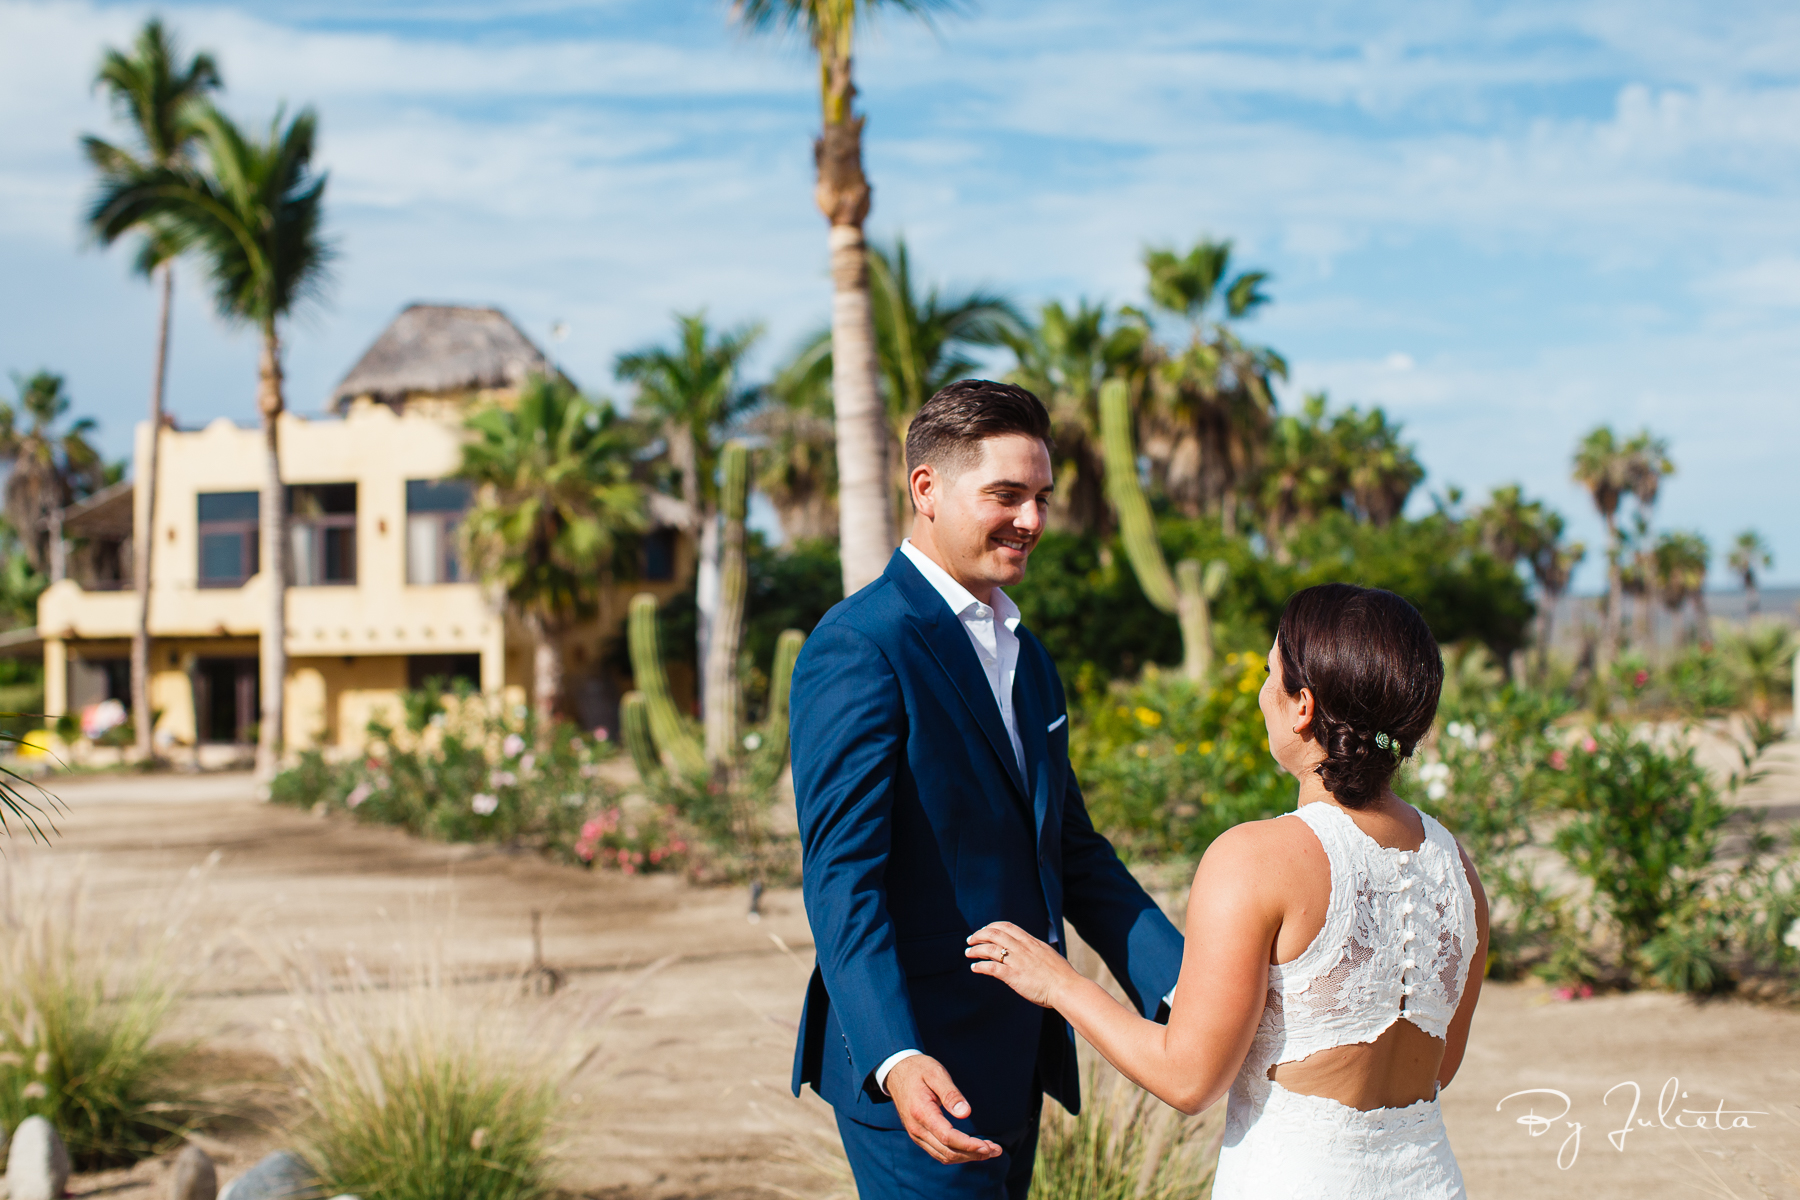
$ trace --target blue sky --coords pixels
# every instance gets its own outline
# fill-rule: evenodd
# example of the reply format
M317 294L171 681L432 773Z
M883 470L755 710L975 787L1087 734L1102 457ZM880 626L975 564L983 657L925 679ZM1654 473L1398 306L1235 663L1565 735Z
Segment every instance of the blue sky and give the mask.
M1295 369L1285 402L1322 387L1337 401L1382 405L1404 422L1438 490L1523 482L1597 545L1598 523L1567 470L1574 441L1601 421L1667 436L1678 467L1655 514L1662 527L1701 529L1717 547L1754 525L1776 548L1775 580L1800 581L1800 9L1778 2L1352 3L986 0L926 31L898 17L883 22L859 56L876 237L905 232L924 275L951 285L996 285L1028 307L1050 298L1142 302L1141 249L1209 234L1236 238L1240 262L1272 271L1275 302L1246 332L1286 353ZM734 33L721 0L518 0L504 5L408 0L160 5L186 42L219 55L230 111L261 123L283 102L318 106L338 262L328 302L300 319L289 337L290 403L311 412L395 312L414 299L499 304L540 341L558 319L571 329L555 353L586 387L616 395L613 356L666 336L671 312L705 307L719 322L765 321L765 367L827 315L824 227L810 200L816 78L799 46ZM150 9L136 3L0 1L0 279L0 370L59 369L111 455L124 454L147 395L154 302L122 253L85 245L77 217L88 184L75 137L111 126L87 84L102 45L124 43ZM253 416L254 338L219 325L190 277L179 298L169 405L184 423Z

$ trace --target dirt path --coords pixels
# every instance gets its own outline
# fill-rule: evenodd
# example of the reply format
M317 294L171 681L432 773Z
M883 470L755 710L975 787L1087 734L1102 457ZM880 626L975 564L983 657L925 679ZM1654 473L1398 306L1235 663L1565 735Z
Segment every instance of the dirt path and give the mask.
M831 1128L822 1104L786 1095L794 1025L810 963L810 938L797 892L769 896L761 924L746 922L741 891L694 889L672 879L592 874L492 848L445 846L258 803L244 775L194 777L96 777L58 782L69 810L54 848L25 854L84 876L94 912L126 914L163 899L216 850L220 860L202 879L202 918L226 945L183 1012L184 1029L203 1038L216 1072L262 1081L249 1123L223 1131L209 1146L228 1158L227 1179L277 1143L286 1101L277 1060L281 1014L292 1004L258 947L308 940L323 955L350 953L377 968L436 943L462 970L513 973L530 961L530 912L544 912L545 960L565 972L576 994L633 985L599 1031L606 1060L570 1100L562 1152L570 1189L611 1200L831 1195L836 1189L819 1136ZM1488 985L1462 1072L1444 1096L1446 1118L1473 1197L1800 1196L1800 1013L1731 1000L1703 1005L1650 993L1557 1004L1536 985ZM77 1182L75 1194L160 1195L162 1163ZM1516 1119L1563 1108L1553 1095L1501 1099L1532 1088L1566 1092L1581 1130L1577 1151L1564 1120L1535 1138ZM1622 1124L1624 1088L1603 1105L1605 1090L1626 1080L1641 1084L1640 1125L1616 1151L1605 1136ZM1680 1111L1755 1110L1748 1129L1673 1129ZM1658 1092L1671 1077L1683 1092L1658 1120ZM646 966L674 957L645 979Z

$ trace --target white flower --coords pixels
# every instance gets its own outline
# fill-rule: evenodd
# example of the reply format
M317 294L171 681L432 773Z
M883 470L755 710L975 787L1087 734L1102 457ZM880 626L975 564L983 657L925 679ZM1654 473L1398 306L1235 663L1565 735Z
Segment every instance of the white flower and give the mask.
M490 784L496 788L511 786L517 784L517 777L514 773L505 771L492 771L490 777Z
M521 754L525 748L525 741L518 733L506 735L502 745L503 754L507 757L515 757Z
M348 808L355 809L372 794L373 789L367 781L361 781L348 795L345 802Z
M1442 800L1448 793L1448 786L1442 780L1434 780L1428 784L1426 791L1428 798L1434 801Z
M752 732L743 737L743 744L746 750L755 751L761 747L762 743L762 739L760 733Z
M525 754L521 759L519 765L521 773L528 775L532 772L535 764L535 755L531 754Z
M1793 949L1800 950L1800 919L1796 919L1790 926L1783 938L1784 943Z
M1445 732L1450 737L1460 739L1462 735L1463 725L1459 722L1454 721L1447 724Z
M1443 781L1447 782L1450 778L1450 771L1448 765L1441 760L1433 760L1422 765L1419 769L1419 779L1429 782Z
M486 816L495 812L498 806L498 799L495 795L484 793L478 793L472 797L471 806L473 811L478 815Z

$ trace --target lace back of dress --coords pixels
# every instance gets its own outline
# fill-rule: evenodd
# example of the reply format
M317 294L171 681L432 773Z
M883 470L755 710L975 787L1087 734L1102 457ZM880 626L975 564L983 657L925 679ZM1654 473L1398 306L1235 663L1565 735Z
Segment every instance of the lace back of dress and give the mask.
M1372 1041L1396 1019L1406 1018L1430 1035L1443 1038L1462 993L1467 966L1464 948L1473 937L1472 901L1454 841L1434 820L1425 816L1426 838L1416 852L1385 848L1361 831L1349 816L1331 804L1317 802L1296 812L1315 830L1331 864L1331 899L1324 924L1313 944L1294 961L1272 969L1263 1025L1272 1036L1272 1062L1292 1061L1334 1046Z

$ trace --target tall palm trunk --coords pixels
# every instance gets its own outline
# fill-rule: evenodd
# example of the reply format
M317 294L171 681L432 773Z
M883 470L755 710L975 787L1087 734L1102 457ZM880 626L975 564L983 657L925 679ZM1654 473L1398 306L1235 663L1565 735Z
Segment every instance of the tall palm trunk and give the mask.
M537 740L540 746L548 745L550 736L556 725L564 679L564 665L561 650L560 629L553 620L542 614L533 614L526 619L533 636L533 709L537 718Z
M1547 675L1549 650L1554 630L1555 610L1562 593L1543 587L1538 618L1535 677L1540 685Z
M150 408L150 440L143 472L137 485L144 490L144 521L140 536L133 537L133 573L139 614L131 648L131 705L138 757L146 762L154 758L153 715L149 693L150 655L150 598L152 559L155 540L159 448L163 418L172 303L172 262L164 262L160 268L162 288L160 302L157 343Z
M1602 645L1602 656L1604 663L1609 664L1617 657L1623 618L1623 582L1620 558L1622 550L1616 515L1608 512L1605 516L1608 541L1608 591Z
M263 420L266 461L259 519L262 564L268 606L261 644L261 706L257 769L258 778L266 782L276 775L283 749L287 656L285 644L288 552L286 498L279 457L279 424L284 408L279 336L272 320L264 325L262 354L259 365L258 407Z
M845 35L835 46L822 44L823 120L821 135L814 144L817 173L815 201L830 223L829 246L834 290L832 312L833 398L839 478L840 551L846 595L879 578L896 543L888 487L888 458L886 416L879 391L877 351L870 294L868 257L863 227L870 208L871 190L861 167L862 117L855 115L849 38Z

